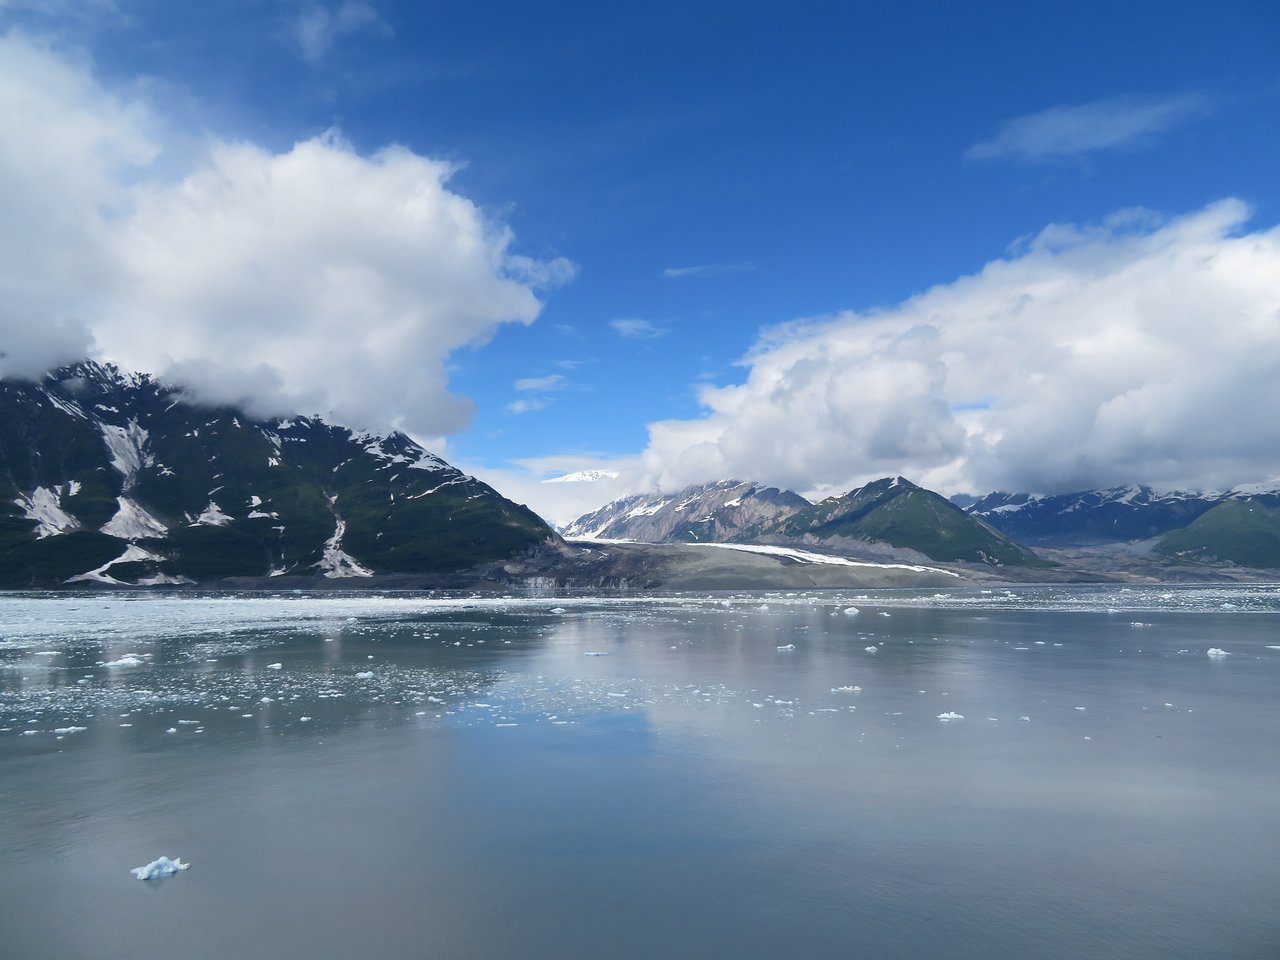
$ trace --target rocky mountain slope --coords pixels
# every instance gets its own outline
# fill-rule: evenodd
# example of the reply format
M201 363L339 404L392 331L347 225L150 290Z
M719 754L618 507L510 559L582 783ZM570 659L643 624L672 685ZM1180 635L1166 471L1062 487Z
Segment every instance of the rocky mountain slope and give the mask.
M941 496L900 477L880 479L839 497L830 498L744 534L763 543L792 543L823 544L835 548L872 550L884 546L917 554L934 561L1004 565L1036 565L1043 562L982 520L970 515Z
M1184 528L1168 533L1155 545L1154 552L1162 556L1198 562L1226 562L1246 567L1269 569L1280 569L1280 493L1235 494L1204 512Z
M304 576L357 579L377 573L438 573L506 559L556 536L539 517L427 452L404 434L365 435L312 418L260 422L233 408L214 409L190 404L180 392L145 375L123 373L112 366L86 362L51 373L42 382L0 381L0 587L15 588L94 582L113 584L205 583L228 577Z
M566 538L631 540L654 543L706 542L727 542L747 530L791 514L810 505L806 499L790 491L734 480L688 486L675 494L642 494L617 500L576 520L563 531Z

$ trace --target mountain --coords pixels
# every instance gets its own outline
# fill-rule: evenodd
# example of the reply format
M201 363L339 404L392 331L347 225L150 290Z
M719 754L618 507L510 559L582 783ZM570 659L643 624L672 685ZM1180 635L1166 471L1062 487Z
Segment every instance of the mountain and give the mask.
M810 506L809 501L790 491L734 480L688 486L676 494L642 494L617 500L572 522L563 532L567 539L614 539L658 543L703 542L727 542L747 530Z
M1186 526L1233 494L1202 494L1182 492L1158 492L1147 486L1130 486L1103 490L1085 491L1053 496L995 493L979 498L952 498L966 511L1020 542L1043 546L1077 546L1134 541L1155 537Z
M885 545L898 550L912 551L935 561L976 563L992 565L1037 565L1043 563L1004 534L940 496L900 477L877 480L840 497L833 497L747 533L750 537L769 543L802 542L844 547Z
M1167 534L1154 546L1154 552L1161 555L1199 562L1230 562L1241 566L1270 569L1280 568L1280 494L1274 492L1254 495L1235 494L1210 508L1185 527Z
M142 374L125 373L110 365L84 362L51 373L40 382L0 380L0 588L44 587L79 582L143 584L207 582L229 577L308 576L331 578L366 577L376 573L441 573L504 560L556 536L539 517L432 455L401 432L383 435L356 432L309 417L263 422L230 407L210 408L190 403L180 391Z

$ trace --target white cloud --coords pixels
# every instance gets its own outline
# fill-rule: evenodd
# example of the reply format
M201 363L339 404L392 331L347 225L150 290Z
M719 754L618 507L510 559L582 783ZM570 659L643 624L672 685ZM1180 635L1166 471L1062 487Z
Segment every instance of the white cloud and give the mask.
M1076 105L1061 105L1003 122L991 140L976 144L965 153L970 159L983 160L1009 158L1031 161L1043 161L1108 150L1135 148L1147 145L1158 134L1208 114L1213 106L1207 97L1197 94L1179 94L1161 97L1139 96L1119 96Z
M531 323L541 309L535 283L561 281L573 272L563 260L542 264L510 254L511 232L446 186L452 167L394 146L365 157L335 135L315 137L279 154L248 143L209 138L207 150L178 182L160 178L150 165L165 143L162 121L144 106L117 98L96 83L88 67L11 34L0 45L0 334L6 353L0 372L37 374L51 364L86 354L95 340L104 355L133 368L167 374L210 402L244 402L253 412L322 412L356 426L399 426L422 435L451 433L466 425L472 404L449 392L444 360L459 347L485 342L503 322Z
M702 279L752 271L756 270L756 264L749 262L736 262L699 265L682 267L670 267L663 270L661 276L665 279L697 278Z
M646 320L640 319L623 319L610 320L610 326L621 336L625 339L654 339L663 336L669 332L668 328L659 327Z
M558 373L541 377L522 378L515 381L513 385L515 390L525 392L543 392L564 389L568 386L566 378Z
M459 462L458 466L492 486L510 499L527 505L545 519L556 524L565 525L617 498L631 494L644 487L642 466L638 457L615 457L592 454L567 454L520 460L502 470ZM593 482L546 482L556 476L596 471L601 476Z
M1130 212L1094 229L1051 227L1009 259L993 261L977 274L935 287L889 310L782 326L767 333L743 362L749 372L741 385L703 389L700 398L708 413L700 419L651 423L646 475L667 490L695 481L734 476L773 482L815 495L844 490L875 477L901 473L946 492L1004 489L1048 492L1133 482L1165 486L1227 486L1280 473L1280 235L1280 228L1239 234L1248 214L1244 204L1229 199L1160 226Z
M317 5L309 7L292 18L289 25L289 36L305 60L311 63L319 63L342 36L363 32L387 38L393 35L392 29L372 5L361 0L351 0L334 6Z
M553 402L550 398L540 397L533 398L522 398L507 404L505 408L508 412L517 415L543 410Z

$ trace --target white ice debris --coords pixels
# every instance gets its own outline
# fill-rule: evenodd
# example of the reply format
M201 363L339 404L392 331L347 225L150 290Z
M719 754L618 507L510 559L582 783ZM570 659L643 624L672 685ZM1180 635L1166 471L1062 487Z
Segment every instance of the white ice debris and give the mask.
M1280 650L1280 645L1266 645L1266 649L1273 650Z
M138 880L149 880L158 879L170 876L180 871L184 871L190 868L190 863L184 863L178 858L171 859L165 856L161 856L156 860L142 867L129 870Z
M233 518L224 513L218 504L211 499L203 512L197 517L192 526L204 525L217 526L223 526L232 522Z
M162 538L167 536L168 528L133 500L125 496L117 497L118 508L117 513L101 528L101 532L122 539Z
M878 647L874 645L869 646L865 647L865 652L870 653L878 653L879 651Z
M35 532L38 539L59 535L79 528L80 522L61 508L61 498L64 485L59 484L50 489L38 485L30 494L22 494L12 502L22 510L25 519L35 521L37 525ZM74 488L69 490L69 495L73 495L80 485L74 482L66 486Z
M567 612L565 607L556 607L548 611L552 614L563 614Z
M608 652L600 651L588 651L584 652L584 656L598 657L603 656L609 656Z
M859 608L851 606L843 609L842 613L846 616L857 616L860 612Z
M795 644L790 643L783 645L777 645L777 651L794 651L796 648Z
M862 688L856 685L848 685L844 686L840 686L831 688L831 693L856 693L861 692Z
M276 670L282 669L283 664L279 662L276 662L265 665L267 669Z
M127 654L116 660L103 663L103 666L109 668L116 668L135 667L144 665L145 661L135 654Z
M952 711L948 711L937 715L937 720L944 721L962 720L964 719L963 715Z
M73 734L87 731L89 727L83 726L70 726L66 727L62 727L53 729L54 734L61 736L64 735Z
M1224 658L1230 655L1229 651L1220 648L1212 647L1207 650L1207 656L1214 659Z
M374 673L371 671L364 671L356 673L356 679L370 679L374 677Z
M312 566L321 570L325 578L373 577L373 571L362 565L354 558L342 550L341 542L345 533L346 523L343 519L337 517L334 535L325 544L322 559Z

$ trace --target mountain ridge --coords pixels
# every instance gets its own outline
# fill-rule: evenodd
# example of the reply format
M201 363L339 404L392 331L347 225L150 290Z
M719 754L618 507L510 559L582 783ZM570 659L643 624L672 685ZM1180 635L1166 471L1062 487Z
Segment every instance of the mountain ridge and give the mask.
M377 434L330 424L316 417L258 420L233 407L195 405L179 389L108 364L86 361L63 367L38 381L0 380L0 587L54 586L87 582L114 585L171 585L217 581L228 577L317 576L330 579L362 578L378 573L441 573L502 560L558 537L538 516L431 454L404 433Z

